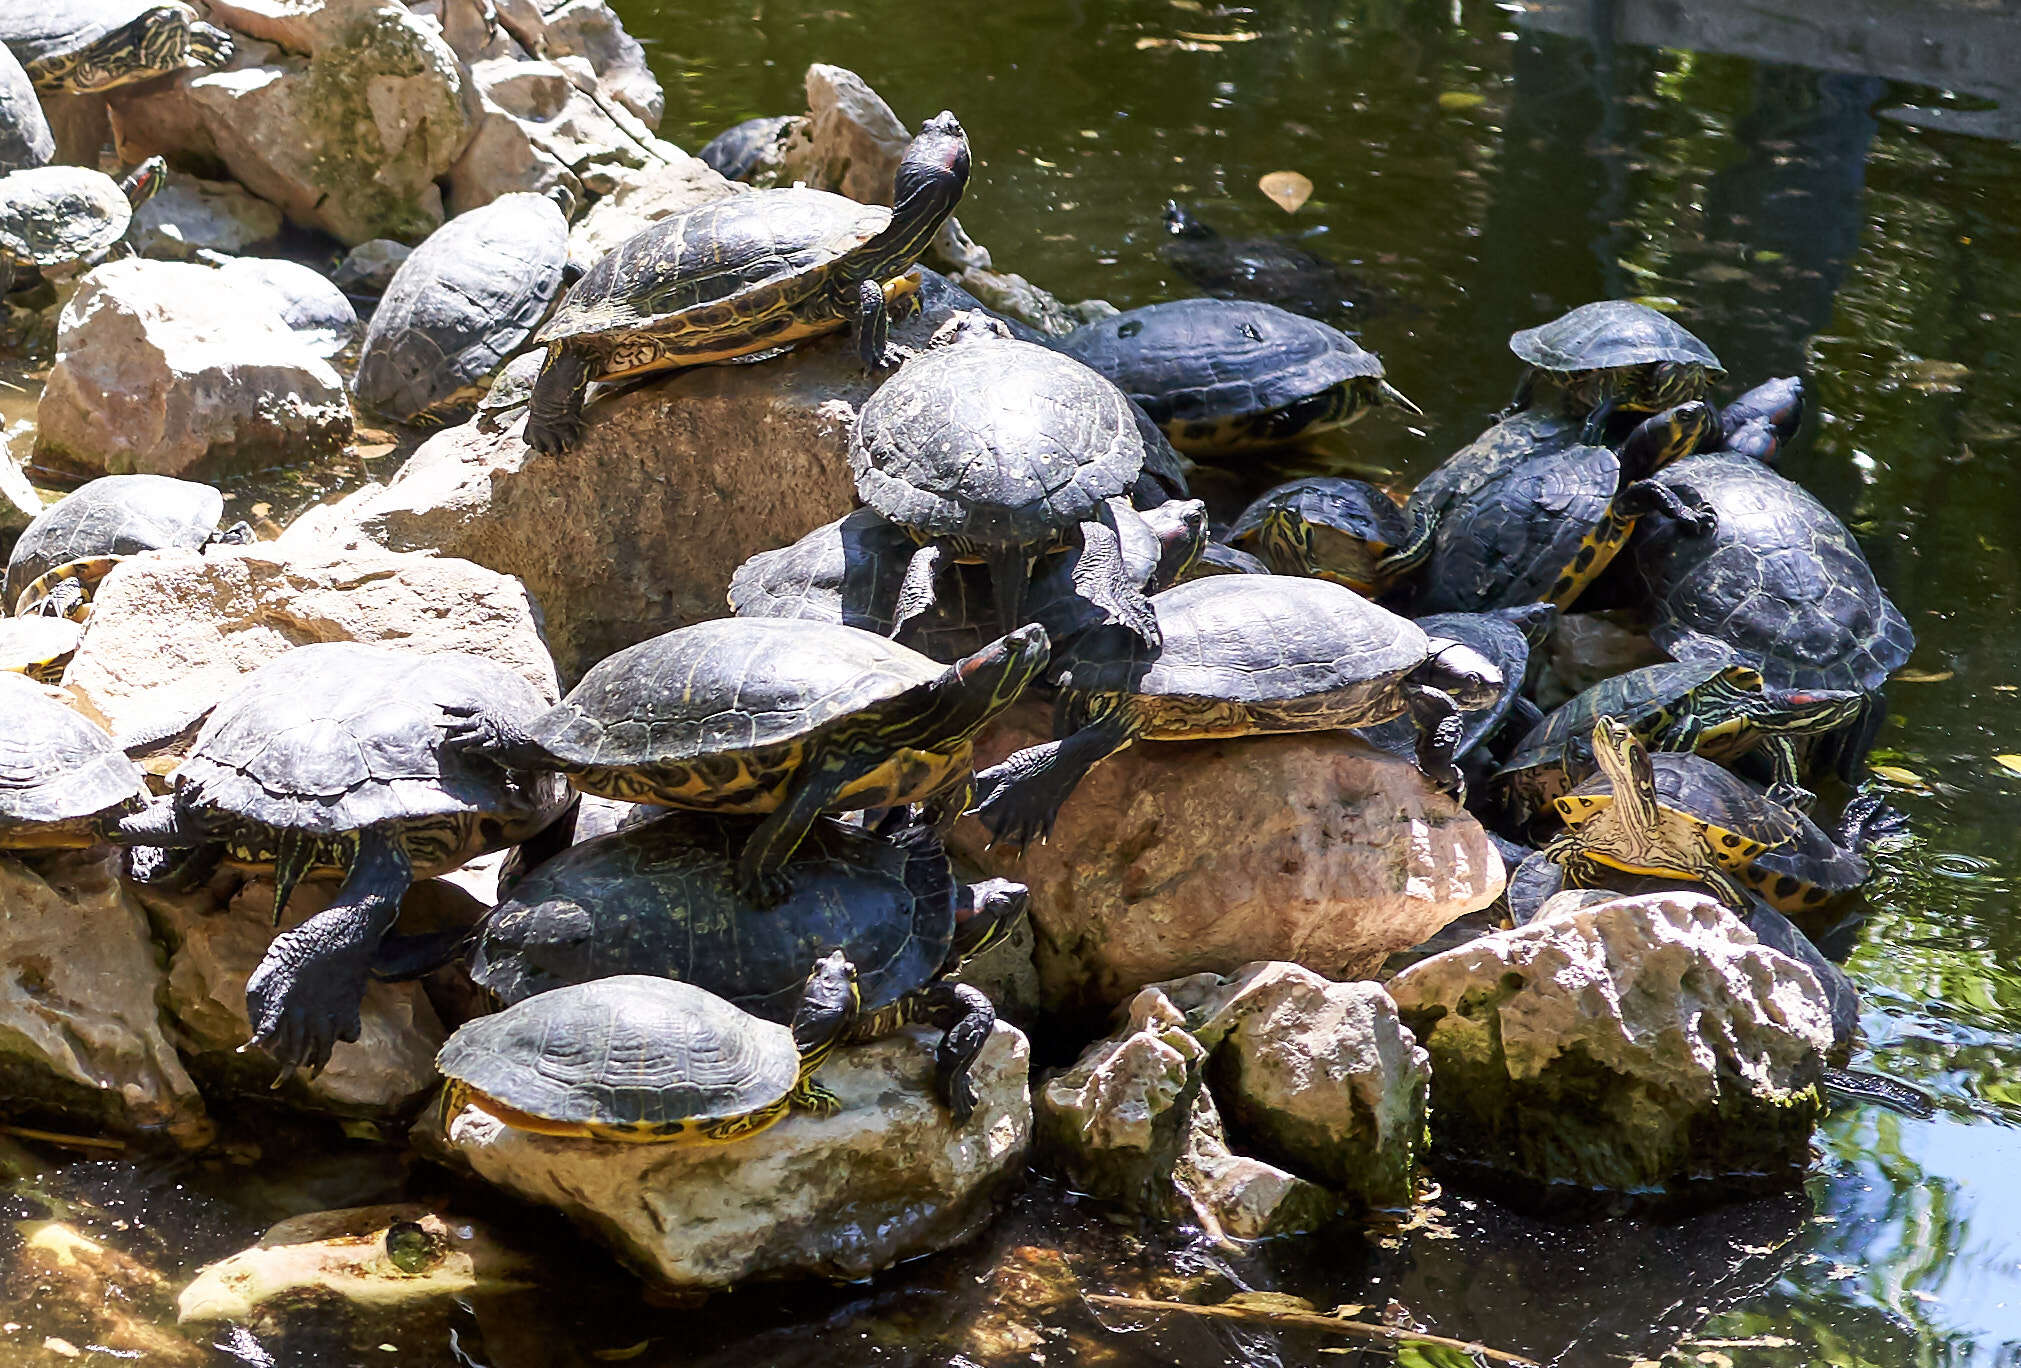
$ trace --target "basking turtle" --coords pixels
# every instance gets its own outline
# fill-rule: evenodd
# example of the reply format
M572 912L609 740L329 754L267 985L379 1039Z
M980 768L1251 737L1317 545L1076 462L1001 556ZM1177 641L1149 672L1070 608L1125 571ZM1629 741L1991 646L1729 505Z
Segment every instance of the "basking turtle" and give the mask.
M854 971L839 950L815 962L789 1027L754 1017L695 985L654 976L624 975L547 992L461 1026L441 1048L434 1063L446 1080L445 1119L473 1105L515 1129L546 1135L632 1142L714 1144L742 1139L774 1125L795 1108L825 1117L840 1109L839 1099L811 1079L858 1013Z
M1431 638L1457 642L1478 653L1499 671L1503 684L1495 698L1485 706L1464 711L1464 729L1453 753L1455 763L1472 759L1508 722L1528 727L1541 719L1537 709L1523 694L1532 651L1542 646L1558 615L1549 604L1528 604L1476 614L1462 613L1436 614L1416 619L1416 625ZM1369 744L1400 758L1413 758L1419 737L1412 719L1406 716L1356 730ZM1487 762L1465 765L1470 781L1493 761L1481 756Z
M32 679L51 684L58 682L82 635L82 626L69 618L37 614L0 619L0 672L23 674Z
M1272 569L1257 556L1211 539L1206 542L1193 562L1181 577L1183 581L1218 575L1245 574L1273 574Z
M120 557L151 550L180 549L199 550L214 543L243 544L253 541L252 531L243 521L222 532L218 528L225 507L222 493L208 484L149 474L105 476L88 482L39 514L20 535L10 554L0 598L18 615L34 613L84 620L89 614L89 593Z
M1372 597L1388 587L1392 576L1377 569L1379 561L1410 538L1410 524L1391 496L1365 480L1331 477L1308 477L1277 486L1255 500L1238 517L1224 538L1229 546L1257 555L1273 573L1327 579Z
M789 1021L804 984L803 966L819 951L839 947L856 967L862 1013L844 1040L869 1040L918 1022L941 1028L937 1086L958 1123L967 1119L977 1099L967 1073L996 1020L994 1008L980 990L946 981L964 962L1010 935L1026 904L1025 886L1003 880L958 887L935 831L912 826L885 840L832 820L818 821L788 863L794 892L774 909L760 909L735 890L736 858L753 822L676 812L572 846L525 877L481 923L469 966L472 979L506 1005L561 986L624 974L651 974L693 983L766 1020Z
M1772 465L1801 426L1804 414L1805 392L1800 377L1783 377L1757 386L1721 408L1719 448Z
M1417 626L1327 581L1265 575L1224 575L1183 583L1154 599L1164 644L1125 656L1071 657L1060 677L1053 741L1019 751L977 777L977 814L997 839L1019 846L1050 830L1061 806L1090 767L1137 740L1184 740L1363 727L1407 712L1419 728L1418 762L1432 781L1454 792L1465 786L1451 758L1464 730L1463 711L1495 703L1505 682L1492 664L1468 646L1429 637Z
M684 627L618 652L595 665L559 705L525 721L477 706L469 708L453 744L508 766L565 773L577 789L603 797L732 814L770 814L745 843L737 877L745 895L777 900L788 858L821 813L926 803L951 821L970 791L973 736L1011 703L1045 666L1049 647L1043 628L1023 627L951 667L855 627L794 620L729 618Z
M1530 407L1539 378L1550 380L1561 392L1567 411L1584 420L1583 442L1598 441L1615 411L1651 413L1704 398L1723 367L1708 347L1684 328L1657 311L1635 301L1615 300L1585 304L1549 323L1514 333L1508 345L1528 367L1513 403L1518 411Z
M1387 405L1421 417L1420 409L1384 379L1381 359L1325 323L1260 302L1197 298L1140 307L1083 326L1059 341L1058 348L1113 381L1157 423L1180 452L1205 458L1285 446L1350 424L1372 408Z
M1566 611L1613 559L1641 517L1652 511L1666 512L1684 532L1709 530L1713 521L1650 476L1712 434L1717 420L1709 405L1695 400L1644 420L1616 452L1580 439L1576 420L1528 411L1500 421L1422 481L1407 506L1413 524L1409 541L1377 563L1376 575L1389 581L1423 565L1411 606L1421 612L1474 612L1541 600Z
M352 388L360 402L400 422L439 424L455 416L479 399L485 381L535 333L562 290L569 223L552 199L532 193L513 193L459 215L437 230L402 263L369 322Z
M196 9L178 0L18 0L0 7L0 39L14 54L37 89L49 92L95 92L191 68L221 66L233 55L234 45L229 32L199 20Z
M121 182L100 172L76 166L48 165L0 175L0 296L12 289L17 274L26 267L52 275L88 263L121 246L131 224L133 209L153 195L166 180L166 162L159 156L148 158Z
M60 701L61 695L19 674L0 672L0 850L86 848L103 840L105 827L138 810L147 799L144 775L105 731Z
M374 644L339 642L298 646L244 677L212 712L173 778L173 791L112 828L113 839L130 844L215 851L232 864L273 871L277 922L299 880L322 873L344 879L329 908L276 937L246 987L254 1040L286 1067L322 1068L336 1042L358 1039L359 1005L372 957L412 880L453 870L473 857L523 841L549 825L566 808L566 786L553 777L473 763L443 744L447 720L479 707L499 717L531 719L545 706L534 687L516 673L485 659L458 652L423 653Z
M744 120L719 133L700 148L695 156L727 179L738 181L744 180L770 151L779 145L789 130L803 121L802 116L760 116Z
M924 124L895 172L895 208L864 205L835 194L802 188L766 190L722 199L658 221L616 247L582 276L535 340L548 349L525 430L527 443L544 453L566 450L578 441L585 392L589 382L729 359L851 326L865 368L889 363L887 302L917 289L917 278L906 274L958 201L970 172L968 143L953 114L945 112Z
M53 135L39 100L29 79L11 50L0 44L0 174L45 165L52 160L55 150Z
M1352 312L1366 287L1331 261L1282 238L1228 238L1173 201L1167 201L1162 214L1166 236L1159 255L1195 285L1220 298L1258 300L1315 318L1340 320Z

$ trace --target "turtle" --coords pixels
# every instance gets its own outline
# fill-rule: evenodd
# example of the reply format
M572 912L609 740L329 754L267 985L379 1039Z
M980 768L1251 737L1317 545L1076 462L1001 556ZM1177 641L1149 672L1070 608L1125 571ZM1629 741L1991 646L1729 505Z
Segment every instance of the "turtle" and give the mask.
M1217 297L1258 300L1318 319L1342 319L1351 313L1367 288L1329 260L1283 238L1228 238L1174 201L1165 202L1162 219L1166 236L1158 254L1196 286Z
M865 370L889 363L887 304L919 288L909 269L950 214L966 185L970 161L967 140L955 116L945 111L923 125L896 168L894 209L860 204L842 196L804 188L773 189L732 196L659 220L621 243L583 274L534 340L546 348L546 360L532 397L525 440L544 454L566 451L579 440L584 393L589 382L739 357L850 326Z
M1385 379L1380 358L1328 324L1257 301L1191 298L1133 309L1086 324L1058 341L1058 348L1113 381L1156 422L1179 452L1205 459L1286 446L1350 424L1373 408L1387 405L1421 417L1421 410Z
M1683 533L1710 531L1713 519L1649 477L1713 433L1717 416L1704 401L1691 401L1643 420L1617 451L1582 439L1577 421L1546 412L1524 412L1500 421L1422 481L1410 499L1411 533L1406 543L1377 561L1376 577L1388 583L1421 568L1410 604L1416 612L1473 612L1541 600L1567 611L1626 543L1638 520L1651 511L1665 512Z
M166 162L153 155L118 182L100 171L75 166L47 165L0 175L0 296L10 291L23 267L54 275L75 268L119 248L131 225L133 209L157 192L166 179Z
M1464 730L1463 712L1495 703L1505 683L1493 664L1465 644L1428 637L1421 628L1328 581L1269 575L1222 575L1183 583L1155 597L1163 645L1124 656L1070 657L1059 676L1053 740L1018 752L977 776L977 814L996 840L1019 846L1049 832L1064 801L1091 767L1137 740L1185 740L1362 727L1408 712L1419 729L1418 762L1434 783L1457 794L1465 785L1451 758Z
M54 158L55 146L52 131L31 82L11 50L0 44L0 174L46 165Z
M756 908L735 889L737 854L754 820L676 812L574 845L527 875L480 923L470 957L470 977L506 1006L557 987L623 974L653 974L695 984L766 1020L789 1021L801 992L804 963L818 951L839 947L856 967L862 1013L843 1040L869 1040L920 1022L942 1029L936 1086L958 1123L967 1120L977 1100L967 1072L995 1023L995 1009L982 991L947 981L964 963L1010 936L1026 906L1026 886L999 878L958 886L935 830L915 824L882 838L825 817L815 824L790 861L793 894L771 910Z
M1459 642L1496 666L1503 683L1495 698L1485 706L1465 711L1463 731L1452 756L1456 763L1473 759L1507 723L1529 726L1541 719L1537 709L1523 694L1529 672L1531 652L1542 646L1557 618L1557 610L1548 604L1528 604L1476 614L1460 613L1436 614L1415 619L1416 625L1430 638ZM1403 716L1357 730L1357 734L1377 748L1400 758L1414 758L1418 734L1411 717ZM1485 772L1491 760L1466 765L1471 783L1474 772Z
M361 349L352 391L361 403L398 421L437 426L467 410L482 394L485 382L535 334L561 294L568 242L568 221L552 198L520 191L458 215L424 241L399 267L372 317Z
M719 133L700 148L695 156L730 181L741 181L758 168L765 156L781 143L789 131L805 121L803 116L783 115L753 117L742 121Z
M83 620L89 613L90 591L120 557L151 550L176 549L200 550L212 544L244 544L253 541L252 529L242 522L220 532L225 496L211 485L152 474L105 476L88 482L38 514L22 532L10 554L0 599L18 615L37 613Z
M692 624L618 652L595 665L559 705L525 721L479 707L465 711L451 745L512 767L562 772L581 791L607 798L734 814L769 814L744 845L737 876L744 895L769 902L785 895L785 863L820 813L924 803L943 821L952 821L970 791L973 735L1016 699L1047 662L1049 645L1043 628L1024 626L950 667L854 627L788 619L729 618Z
M509 426L514 416L529 405L532 391L545 360L544 353L533 351L517 355L496 373L476 405L475 422L479 430L488 433L500 432Z
M201 21L195 8L178 0L20 0L0 8L0 39L13 53L36 88L44 92L91 93L195 67L220 67L233 56L234 42L228 31Z
M173 777L172 792L109 828L109 837L124 844L198 850L243 867L273 871L277 925L299 880L323 873L343 880L328 908L276 937L246 986L252 1039L287 1069L321 1070L337 1041L358 1039L359 1005L373 955L412 880L453 870L473 857L523 841L547 828L567 807L567 786L554 776L471 762L443 743L447 724L463 710L480 707L501 718L531 719L546 705L534 686L512 670L468 653L418 651L358 641L296 646L243 677L212 711Z
M1383 557L1409 539L1410 524L1390 495L1365 480L1337 477L1307 477L1276 486L1253 501L1236 519L1224 537L1229 546L1255 554L1273 573L1329 579L1372 598L1387 588L1391 577L1376 569Z
M0 672L21 674L42 682L54 684L59 681L64 668L81 639L82 625L66 617L32 614L27 616L0 618Z
M1606 300L1583 305L1546 324L1513 333L1508 345L1528 367L1512 404L1517 411L1531 407L1540 378L1550 381L1561 393L1566 409L1584 420L1581 441L1598 442L1614 412L1652 413L1704 398L1724 368L1705 343L1659 311L1632 300Z
M1210 537L1181 577L1182 581L1218 575L1243 574L1272 574L1273 570L1258 557Z
M148 795L143 773L104 730L65 704L60 693L17 673L0 673L0 850L36 850L90 847L103 839L106 826L140 810Z
M1758 385L1724 406L1720 412L1720 439L1717 448L1773 465L1785 445L1792 440L1801 426L1805 409L1805 389L1800 377L1776 378Z
M816 961L789 1026L759 1019L692 984L649 975L621 975L547 992L460 1026L437 1053L435 1065L446 1081L442 1116L450 1119L472 1105L513 1129L544 1135L611 1141L705 1145L737 1141L768 1128L796 1108L821 1117L835 1114L842 1103L811 1080L859 1011L854 971L839 950Z

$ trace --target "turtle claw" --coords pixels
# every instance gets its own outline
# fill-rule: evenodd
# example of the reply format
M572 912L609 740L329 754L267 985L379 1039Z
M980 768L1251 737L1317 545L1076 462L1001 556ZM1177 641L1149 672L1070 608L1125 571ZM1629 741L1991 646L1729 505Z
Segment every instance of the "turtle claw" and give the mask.
M539 454L554 456L562 454L575 447L581 439L583 425L580 420L544 419L529 417L525 427L524 438L528 445Z
M252 1035L244 1049L261 1049L282 1066L281 1081L298 1068L313 1079L328 1065L336 1042L355 1043L361 1036L360 1006L369 964L309 951L316 938L298 935L312 921L276 937L265 958L247 981L246 1000Z
M990 834L989 848L1022 849L1037 840L1043 841L1049 838L1057 813L1048 807L1044 797L1033 793L1029 786L1020 785L1013 777L985 771L977 776L977 801L968 814L976 816Z

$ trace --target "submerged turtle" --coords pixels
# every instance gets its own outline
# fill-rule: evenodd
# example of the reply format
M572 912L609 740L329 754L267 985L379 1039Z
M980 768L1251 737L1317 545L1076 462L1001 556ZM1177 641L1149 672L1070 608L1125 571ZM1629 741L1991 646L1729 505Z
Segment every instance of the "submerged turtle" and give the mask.
M1257 300L1315 318L1340 319L1352 312L1365 287L1331 261L1282 238L1228 238L1172 200L1167 202L1162 213L1166 236L1159 255L1193 283L1216 297Z
M222 493L208 484L149 474L105 476L89 482L42 511L21 534L11 552L0 597L19 615L34 613L83 619L88 614L89 592L121 557L151 550L181 549L198 550L213 544L244 544L253 541L253 531L243 522L219 531L225 504Z
M566 450L578 441L585 392L589 382L739 357L849 326L866 369L888 363L887 301L917 289L917 279L906 274L961 197L969 172L969 144L952 113L929 120L909 146L896 172L894 209L860 204L837 194L801 188L767 190L726 198L661 220L621 243L585 273L535 340L547 347L526 430L527 443L544 453Z
M696 157L729 180L741 181L757 168L762 159L779 144L790 129L803 122L803 116L759 116L741 121L713 137L696 152Z
M1384 379L1381 359L1327 324L1266 304L1247 301L1195 298L1136 308L1083 326L1059 341L1058 348L1113 381L1157 423L1178 451L1198 457L1224 456L1283 446L1351 424L1372 408L1387 405L1421 417L1418 407Z
M196 10L180 0L15 0L0 9L0 39L18 59L35 87L46 92L95 92L191 68L223 66L235 49L229 32L199 20Z
M1549 323L1512 334L1509 347L1528 367L1513 403L1518 411L1530 407L1539 378L1548 379L1562 392L1567 411L1584 420L1583 442L1598 441L1615 411L1652 413L1703 398L1724 368L1706 345L1667 316L1635 301L1615 300L1585 304Z
M166 182L166 163L160 156L148 158L121 182L93 169L53 164L0 175L0 295L12 289L16 275L25 268L52 274L87 263L121 245L131 225L133 209L150 197Z
M560 294L567 257L568 221L552 199L532 193L513 193L459 215L437 230L400 265L371 320L360 354L353 390L362 403L401 422L441 423L477 401L485 381L534 334Z
M1720 412L1720 449L1772 464L1802 425L1806 395L1800 377L1784 377L1764 382L1724 406Z
M140 809L147 797L144 775L105 731L60 701L62 696L19 674L0 672L0 850L86 848L104 839L105 827Z
M1256 554L1273 573L1327 579L1372 597L1387 588L1393 576L1377 568L1384 557L1409 539L1410 523L1390 495L1364 480L1333 477L1308 477L1277 486L1255 500L1238 517L1224 538L1229 546Z
M826 1117L841 1107L838 1099L811 1079L858 1013L854 970L839 950L815 962L789 1027L754 1017L695 985L653 976L623 975L547 992L461 1026L437 1053L436 1068L448 1080L444 1116L473 1105L515 1129L547 1135L633 1142L715 1144L742 1139L774 1125L795 1108Z
M1476 614L1464 613L1436 614L1416 619L1416 625L1433 639L1458 642L1479 654L1499 671L1503 684L1494 699L1485 706L1465 710L1464 727L1453 754L1454 763L1471 760L1509 723L1526 728L1541 719L1537 709L1524 695L1532 651L1542 646L1557 618L1557 611L1549 604L1528 604ZM1411 718L1402 717L1356 730L1370 744L1400 758L1413 758L1419 736ZM1483 761L1465 766L1470 782L1493 761L1482 756Z
M1183 583L1155 598L1164 644L1123 657L1071 658L1060 678L1053 741L1019 751L977 777L977 814L997 839L1019 846L1050 830L1064 801L1091 767L1137 740L1185 740L1366 727L1408 712L1419 731L1418 762L1432 781L1454 792L1465 786L1451 759L1464 731L1463 711L1495 703L1505 682L1492 664L1468 646L1429 637L1416 625L1326 581L1265 575L1224 575Z
M276 937L246 987L253 1039L286 1067L322 1068L336 1042L358 1038L360 1000L373 954L412 880L453 870L473 857L523 841L549 825L566 807L566 786L555 778L470 762L443 743L447 720L477 707L495 716L531 719L545 703L522 676L490 661L460 652L422 653L373 644L337 642L296 647L244 677L213 711L173 778L173 791L112 829L122 843L215 851L234 865L273 870L277 922L299 880L320 874L344 879L329 908Z
M1009 936L1026 906L1025 886L1000 879L959 887L931 827L911 827L886 840L826 818L815 825L788 864L794 893L773 909L759 909L735 890L736 863L751 821L677 813L572 846L525 877L482 922L469 966L472 979L507 1006L553 988L623 974L653 974L695 984L762 1018L789 1021L801 992L805 963L819 951L839 947L856 967L862 1014L844 1036L847 1041L869 1040L919 1022L945 1032L937 1054L939 1091L958 1122L967 1119L976 1101L968 1070L993 1028L995 1009L979 990L947 981L963 963Z
M970 792L973 735L1014 700L1046 664L1049 646L1043 629L1025 626L949 668L876 635L849 627L797 620L728 618L684 627L618 652L595 665L559 705L527 720L472 706L457 729L457 746L509 766L565 773L579 790L609 798L732 814L769 814L745 842L737 876L745 895L777 901L788 858L821 813L926 803L951 822Z
M49 164L55 153L54 138L45 114L29 79L11 50L0 44L0 174Z

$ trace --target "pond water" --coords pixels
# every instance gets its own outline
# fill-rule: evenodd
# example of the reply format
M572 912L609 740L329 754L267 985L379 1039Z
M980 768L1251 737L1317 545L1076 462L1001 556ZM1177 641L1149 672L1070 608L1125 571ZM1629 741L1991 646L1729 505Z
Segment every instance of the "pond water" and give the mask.
M1841 946L1868 1002L1861 1065L1918 1083L1939 1101L1930 1120L1847 1106L1828 1118L1806 1192L1679 1219L1549 1225L1449 1192L1409 1229L1347 1229L1236 1254L1151 1238L1045 1186L1035 1187L976 1245L859 1287L740 1294L697 1311L643 1305L633 1284L593 1253L557 1261L577 1271L541 1295L474 1302L423 1320L306 1318L267 1345L281 1363L516 1364L1257 1364L1354 1361L1355 1345L1212 1323L1151 1324L1088 1308L1072 1291L1279 1290L1564 1364L1984 1365L2021 1363L2021 949L2011 896L2021 778L1994 758L2021 750L2021 480L2011 468L2021 441L2021 23L1999 4L1899 0L1529 3L1282 0L1254 10L1189 0L1010 0L960 7L901 0L615 0L667 87L666 136L691 148L737 118L800 108L801 72L817 59L859 70L909 123L951 106L977 151L962 223L999 261L1068 299L1099 295L1125 308L1193 292L1161 258L1160 204L1176 197L1228 234L1287 235L1340 263L1354 282L1354 327L1428 416L1414 428L1381 414L1357 426L1330 458L1407 482L1475 435L1518 378L1506 335L1594 297L1641 296L1664 303L1722 355L1737 390L1779 373L1806 376L1813 416L1784 466L1851 524L1920 638L1876 754L1919 836L1889 862ZM165 1172L105 1161L48 1171L13 1199L20 1220L54 1209L175 1276L288 1212L446 1184L370 1145L289 1166L271 1136L263 1151ZM1310 177L1313 199L1289 218L1255 188L1279 169ZM7 1315L15 1344L62 1332L26 1301Z

